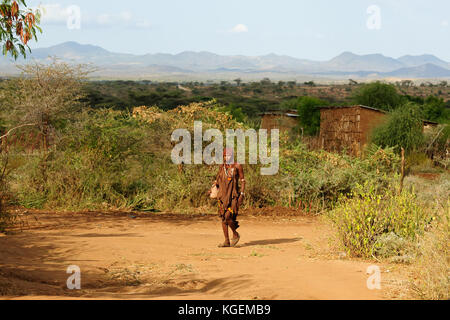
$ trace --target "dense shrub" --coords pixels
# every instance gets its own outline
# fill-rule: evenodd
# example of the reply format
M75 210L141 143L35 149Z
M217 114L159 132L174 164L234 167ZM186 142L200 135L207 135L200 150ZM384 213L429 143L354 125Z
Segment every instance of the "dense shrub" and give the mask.
M320 129L320 111L319 107L324 106L328 103L326 102L314 97L305 96L303 97L287 100L280 104L280 109L285 110L297 110L299 117L299 123L298 127L303 129L303 132L305 135L314 136L318 134Z
M298 100L298 106L297 108L299 116L300 127L302 127L306 135L314 136L318 134L320 129L320 111L319 107L326 105L326 102L316 98L312 97L303 97Z
M368 258L374 256L388 257L394 255L405 255L406 244L417 242L419 236L424 234L426 228L432 220L430 213L417 202L414 192L404 191L399 195L396 190L387 190L379 193L371 183L367 183L358 186L354 191L340 199L339 203L335 209L329 213L337 228L340 241L348 253L352 256Z
M398 153L402 147L408 152L417 150L422 146L424 141L423 128L423 114L419 107L413 104L406 104L391 113L386 122L373 130L371 140L375 144L384 147L394 147Z
M354 101L359 104L387 111L392 110L396 108L402 104L403 99L398 93L394 85L383 83L378 81L372 83L363 85L354 95Z
M67 127L62 133L64 137L57 145L53 147L45 158L40 154L30 157L22 169L14 177L19 185L16 191L20 204L31 207L51 206L57 208L90 208L106 206L127 207L135 206L137 201L141 206L151 205L148 201L135 199L142 197L141 190L136 186L141 186L144 170L152 160L152 155L144 148L146 127L139 125L138 121L128 115L118 112L101 110L96 112L85 113L79 121Z
M39 153L28 156L21 169L15 173L11 182L18 203L26 207L66 209L98 209L177 210L183 211L208 205L209 201L206 192L210 182L214 180L216 167L203 166L186 166L181 174L178 167L172 163L170 156L172 145L170 138L173 128L184 127L192 130L194 120L203 120L205 127L216 127L222 129L229 127L241 127L228 114L216 111L214 106L207 103L180 107L165 113L157 108L137 108L133 114L127 112L108 110L95 110L85 111L76 121L69 124L60 132L60 138L47 154ZM250 197L249 201L260 202L255 195L255 201Z
M195 119L204 120L204 128L213 127L222 129L244 127L226 114L215 110L213 105L192 104L191 106L183 106L166 113L156 108L137 108L134 113L106 110L85 111L76 122L68 124L60 133L61 137L45 157L39 153L24 158L21 168L16 171L11 181L18 203L26 207L76 210L114 208L144 210L170 210L185 211L197 208L214 208L214 203L209 200L206 193L217 172L217 166L197 165L185 165L182 172L171 162L170 155L172 147L170 136L173 129L180 126L191 128ZM390 150L376 149L363 159L323 152L308 151L304 144L285 141L282 145L280 153L280 172L274 176L260 176L260 165L245 165L247 185L245 205L255 207L272 205L282 206L306 204L316 211L329 207L343 194L351 192L358 183L368 180L378 184L380 188L386 188L398 169L398 157Z
M425 99L423 103L424 119L432 121L436 121L442 123L448 123L450 120L450 109L447 108L445 102L443 98L439 98L435 96L430 96Z
M335 154L322 151L308 151L305 145L301 144L287 146L280 155L281 166L280 177L276 182L283 191L279 194L281 199L290 192L293 202L311 203L315 208L323 208L328 207L338 200L339 196L353 191L356 186L366 181L370 181L378 186L379 190L387 188L395 177L399 167L399 159L392 149L383 149L376 147L362 159L353 157L343 154Z

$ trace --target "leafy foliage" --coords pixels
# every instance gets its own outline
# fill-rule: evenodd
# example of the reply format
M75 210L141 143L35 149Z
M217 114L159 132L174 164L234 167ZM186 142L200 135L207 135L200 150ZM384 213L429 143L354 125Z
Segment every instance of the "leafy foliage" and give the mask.
M14 186L21 186L13 192L18 196L18 202L24 206L80 209L87 208L119 208L126 209L186 210L210 205L206 192L210 181L214 179L217 166L195 165L185 166L182 173L171 161L170 154L172 147L170 136L174 128L192 128L194 120L202 120L204 129L212 127L222 130L229 128L246 128L243 124L236 121L228 114L218 111L215 101L202 104L193 104L165 112L155 107L138 107L132 113L108 110L89 110L60 130L61 138L50 151L47 162L46 178L42 174L40 156L30 157L13 178ZM308 204L315 213L325 207L330 207L341 195L352 191L357 184L370 179L381 188L387 188L398 167L398 157L389 150L378 150L365 159L352 158L345 155L336 155L325 152L308 151L303 144L282 144L280 159L280 173L274 177L260 176L260 165L245 165L247 185L245 205L254 206L279 206Z
M352 256L369 258L375 255L380 255L385 257L402 254L402 243L401 239L416 242L419 236L423 234L433 217L417 202L415 194L406 190L399 195L391 190L378 193L375 186L367 182L358 186L353 192L342 198L336 209L329 214L337 227L340 240L348 252ZM387 241L389 237L395 239L395 244L391 241Z
M363 85L354 95L354 101L359 104L387 111L392 110L396 108L402 104L402 98L397 92L395 86L377 81L372 83Z
M314 97L305 96L300 98L292 99L284 102L280 105L280 109L285 110L297 110L299 115L299 125L303 130L304 134L309 136L313 136L317 135L320 129L320 111L319 107L328 104L326 102Z
M66 120L72 117L76 112L80 111L83 104L80 100L84 97L81 91L82 82L92 70L88 67L84 65L72 66L66 63L53 59L50 64L38 63L28 64L20 67L23 73L22 77L9 81L4 89L0 93L0 101L4 106L12 111L15 119L12 119L19 125L25 123L33 124L37 126L41 132L43 137L43 144L47 147L49 130L58 125L57 122Z
M322 151L308 151L305 145L301 144L286 146L281 150L280 159L280 176L277 180L275 188L280 189L280 198L287 202L286 195L291 195L291 202L311 203L317 209L329 208L342 195L353 191L357 185L369 180L381 190L387 188L395 177L399 167L399 157L390 149L378 149L363 159L350 157L344 154L339 155Z
M423 105L424 115L424 119L432 121L435 121L443 123L450 121L450 109L446 108L446 105L443 99L434 96L430 96L425 99Z
M319 107L326 105L326 102L316 98L312 97L306 97L299 98L298 104L298 108L297 108L299 116L300 126L304 129L304 133L307 135L313 136L317 135L320 129L320 111Z
M20 55L26 57L26 50L31 51L28 45L28 42L33 39L37 40L36 31L43 32L39 26L40 18L40 11L33 12L32 10L28 9L25 0L3 0L0 4L0 42L3 46L3 54L6 55L10 53L15 60Z
M223 107L217 110L227 113L231 115L233 119L234 119L239 122L244 122L246 117L247 116L243 113L242 108L238 107L233 103L227 106Z
M393 111L390 115L386 122L373 130L372 137L372 142L383 147L394 147L399 152L402 147L404 148L407 153L418 149L422 146L424 141L423 128L423 113L418 106L410 103L409 103Z

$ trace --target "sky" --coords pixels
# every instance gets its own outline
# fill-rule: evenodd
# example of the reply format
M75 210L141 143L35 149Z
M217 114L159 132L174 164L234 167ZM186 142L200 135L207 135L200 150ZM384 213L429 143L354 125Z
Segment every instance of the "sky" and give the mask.
M31 48L46 47L69 41L97 45L114 52L139 54L156 53L179 53L185 51L207 51L225 55L243 55L254 56L272 53L300 58L323 61L328 60L346 51L361 54L379 53L396 58L405 55L433 54L450 62L450 1L444 0L298 0L168 0L161 1L147 0L120 1L114 0L62 0L51 2L27 0L28 6L44 8L42 23L43 33L39 37L38 43L32 43Z

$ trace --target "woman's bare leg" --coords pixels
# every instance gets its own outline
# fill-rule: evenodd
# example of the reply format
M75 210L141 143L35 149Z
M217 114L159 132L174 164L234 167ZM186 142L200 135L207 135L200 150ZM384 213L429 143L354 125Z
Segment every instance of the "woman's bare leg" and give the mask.
M227 222L223 221L225 222L222 222L222 226L225 239L226 242L229 242L229 237L228 226Z
M222 226L224 234L225 240L223 244L219 244L219 247L230 247L230 242L228 232L228 226L226 222L227 221L222 221Z
M229 226L233 233L233 237L236 238L238 237L238 234L236 230L235 225L233 221L231 221Z

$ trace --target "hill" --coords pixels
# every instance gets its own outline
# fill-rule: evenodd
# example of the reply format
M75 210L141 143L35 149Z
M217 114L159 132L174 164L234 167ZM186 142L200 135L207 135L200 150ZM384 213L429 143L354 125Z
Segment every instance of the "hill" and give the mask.
M51 56L55 56L63 60L78 63L92 63L101 69L95 76L102 77L131 77L152 78L164 76L169 78L175 74L179 76L213 79L229 79L239 77L247 78L252 77L257 78L270 77L282 79L291 79L300 76L311 77L329 77L345 79L350 76L360 78L404 77L411 78L450 78L450 64L432 55L423 55L417 56L407 55L397 59L378 54L358 55L351 52L345 52L328 61L315 61L271 53L267 55L257 56L229 55L221 55L205 51L199 52L187 51L177 54L157 53L153 54L137 55L111 52L98 46L73 42L66 42L51 47L34 49L26 61L33 60L42 61ZM17 72L13 66L17 63L24 63L25 59L19 59L15 62L10 58L2 57L0 61L1 70L0 75L9 75Z

